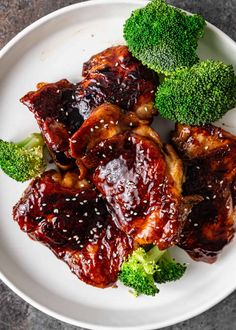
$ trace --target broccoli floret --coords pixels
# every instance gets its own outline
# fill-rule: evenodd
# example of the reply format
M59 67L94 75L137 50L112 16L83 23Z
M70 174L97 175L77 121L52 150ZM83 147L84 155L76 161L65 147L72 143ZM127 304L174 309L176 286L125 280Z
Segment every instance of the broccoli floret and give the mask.
M199 125L213 122L221 118L225 113L236 105L236 79L232 65L227 65L219 61L208 60L199 63L190 68L187 68L175 73L170 77L165 79L158 89L156 96L156 105L161 116L167 119L190 125Z
M120 281L125 285L132 288L137 296L141 294L150 295L154 296L160 290L156 287L155 282L163 283L169 281L174 281L180 278L183 274L186 268L185 266L177 263L170 256L168 250L161 251L155 246L146 252L144 248L140 247L131 254L128 259L123 262L119 276Z
M203 17L198 15L188 15L179 9L170 6L163 0L153 0L143 8L133 11L130 18L125 22L124 29L124 37L127 43L129 49L135 57L141 61L145 65L159 73L163 73L168 75L180 68L192 66L200 60L196 53L198 39L203 36L206 23Z
M33 133L27 138L19 143L15 143L4 141L0 139L0 168L9 176L17 181L23 182L32 178L39 174L43 170L45 166L43 155L43 150L44 142L41 134L37 133Z
M186 270L186 266L185 264L181 264L175 261L171 256L168 250L165 251L165 252L158 261L157 266L158 264L158 268L154 275L154 278L155 282L160 283L164 283L172 281L176 281L182 277Z
M152 249L147 252L141 247L136 250L129 256L128 260L123 262L120 273L119 278L121 282L125 285L134 289L136 295L144 294L147 295L151 295L153 296L160 291L156 286L154 282L154 278L153 276L157 269L156 262L156 257L159 257L159 249L157 254L156 249L152 251Z

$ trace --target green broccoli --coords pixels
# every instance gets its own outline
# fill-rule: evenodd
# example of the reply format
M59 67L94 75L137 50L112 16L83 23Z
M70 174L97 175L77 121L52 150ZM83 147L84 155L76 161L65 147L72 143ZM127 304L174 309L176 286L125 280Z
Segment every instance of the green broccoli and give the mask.
M161 251L155 246L146 252L144 248L140 247L131 254L128 259L123 262L119 276L120 281L125 285L132 288L137 296L141 294L150 295L154 296L160 290L156 287L155 282L161 280L160 284L169 281L174 281L180 278L183 274L186 268L184 265L178 264L171 258L167 250Z
M172 281L175 281L181 278L185 272L186 268L186 264L181 264L175 261L171 256L168 250L165 251L165 252L158 261L157 266L158 264L158 268L154 275L154 278L155 282L160 283L164 283Z
M32 178L39 174L43 170L45 166L43 155L43 150L44 142L40 133L34 133L19 143L15 143L4 141L0 139L0 168L9 176L17 181L23 182Z
M186 68L173 74L171 77L165 79L158 89L156 96L156 105L161 116L167 119L190 125L200 125L213 122L221 118L225 113L236 105L236 79L232 65L227 65L219 61L208 60L199 63L190 68Z
M157 72L168 75L180 68L192 66L200 60L196 53L198 39L203 36L206 23L203 17L198 15L188 15L179 9L170 6L163 0L153 0L143 8L134 11L125 23L124 28L124 37L127 43L129 49L135 57L141 61L145 65Z

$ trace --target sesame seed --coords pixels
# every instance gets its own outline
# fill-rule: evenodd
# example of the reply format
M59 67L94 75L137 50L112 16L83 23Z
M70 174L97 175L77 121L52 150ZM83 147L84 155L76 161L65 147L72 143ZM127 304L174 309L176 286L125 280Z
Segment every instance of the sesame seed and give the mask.
M198 225L198 223L194 223L194 226L197 227Z
M70 140L71 143L76 143L78 141L74 140Z
M61 230L64 232L67 232L67 230L65 229Z
M68 214L65 216L69 218L71 216Z
M86 213L85 211L84 216L87 217L88 215L87 211Z
M30 209L33 209L33 205L32 206L31 204Z
M54 213L59 213L59 210L58 209L54 209Z
M89 129L91 130L89 131L94 132L94 129L92 128Z
M100 123L104 123L104 119L102 119L101 118Z
M65 201L70 201L70 198L66 198Z
M98 257L101 261L103 259L101 255L98 256Z
M84 221L81 219L77 222L82 223Z

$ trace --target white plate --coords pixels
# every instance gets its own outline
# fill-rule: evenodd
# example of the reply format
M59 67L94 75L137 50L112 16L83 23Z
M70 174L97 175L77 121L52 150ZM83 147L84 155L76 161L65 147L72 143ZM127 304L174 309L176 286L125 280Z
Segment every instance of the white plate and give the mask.
M192 262L184 252L177 250L178 258L190 263L186 274L179 282L161 286L161 293L154 298L144 297L134 298L122 285L117 289L99 289L86 285L71 274L66 264L58 260L46 247L30 240L12 220L11 211L14 204L20 197L26 185L17 183L0 173L0 259L1 277L8 286L29 303L46 313L68 323L95 329L121 328L132 329L153 329L173 324L201 313L221 300L236 288L236 240L226 247L218 261L214 265ZM104 0L78 4L62 9L41 19L27 28L11 41L1 52L0 70L1 74L0 89L0 138L18 140L31 132L38 130L33 115L17 100L28 91L34 89L36 83L41 81L52 82L64 78L77 82L80 78L82 63L92 55L112 45L123 43L122 34L122 25L133 9L145 4L145 1L116 0ZM208 24L206 35L200 42L199 52L202 58L217 58L236 65L236 45L232 40L212 25ZM236 114L231 112L224 120L231 130L236 134ZM158 126L164 128L164 121L159 121Z

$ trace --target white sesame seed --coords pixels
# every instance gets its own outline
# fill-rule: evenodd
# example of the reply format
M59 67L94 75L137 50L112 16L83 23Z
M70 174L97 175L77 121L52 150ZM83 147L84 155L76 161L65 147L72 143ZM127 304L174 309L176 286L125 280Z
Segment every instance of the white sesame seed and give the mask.
M59 210L58 209L54 209L54 213L59 213Z
M88 215L87 211L86 213L85 211L84 216L87 217Z

